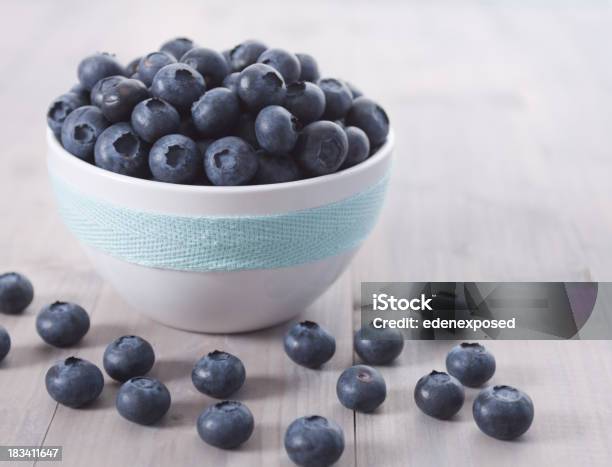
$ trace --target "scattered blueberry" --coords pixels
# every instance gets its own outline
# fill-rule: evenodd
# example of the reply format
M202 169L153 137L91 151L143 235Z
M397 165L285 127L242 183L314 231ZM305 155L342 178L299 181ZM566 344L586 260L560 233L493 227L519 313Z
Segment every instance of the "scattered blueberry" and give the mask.
M301 68L300 62L295 54L286 51L282 49L275 48L271 48L264 51L258 58L257 62L268 65L277 70L282 76L286 84L289 84L295 82L300 78Z
M348 150L348 139L343 129L338 125L329 121L318 121L310 124L305 127L299 137L294 151L294 155L301 166L311 175L323 175L332 173L338 170L344 162L346 158Z
M516 388L502 385L490 387L482 390L475 400L473 406L473 416L480 430L491 437L501 440L512 440L524 434L531 426L534 416L534 406L529 396Z
M362 96L363 94L360 90L351 83L347 81L344 82L351 92L353 99L356 99Z
M294 181L300 179L300 171L296 163L291 156L285 155L277 156L269 154L262 150L256 152L258 160L258 168L253 181L256 184L270 184Z
M146 142L153 143L163 136L177 132L180 128L181 120L180 116L177 110L165 101L159 98L149 98L136 105L131 115L131 124L135 132Z
M96 83L93 87L90 92L90 100L91 104L101 108L104 95L110 91L110 89L115 87L121 82L126 79L124 76L114 75L103 78Z
M494 375L496 367L495 357L480 344L476 343L462 343L453 348L448 354L446 358L446 365L448 373L455 377L464 385L470 387L480 387Z
M247 40L231 49L229 52L230 63L233 71L241 71L250 65L254 64L262 53L267 49L267 46L261 42L256 40Z
M245 381L246 375L245 367L239 358L226 352L216 350L209 353L196 362L191 375L194 386L201 392L212 397L221 399L229 397L242 387Z
M202 75L206 83L206 87L210 89L221 85L225 77L231 72L228 64L224 57L219 52L206 48L193 48L181 57L180 61L190 66Z
M47 122L49 127L58 138L61 134L61 129L64 122L67 117L71 112L80 107L88 104L89 99L84 97L80 94L69 92L60 96L53 101L50 106L47 113Z
M78 408L89 404L98 398L103 389L104 381L103 375L99 368L90 362L86 360L75 357L69 357L64 360L57 363L48 370L45 377L45 382L48 393L54 400L63 405L73 408Z
M187 136L176 134L171 134L163 137L156 141L149 154L149 166L155 180L171 183L188 183L194 181L201 171L202 158L194 141Z
M16 272L8 272L0 275L0 312L8 314L18 314L24 311L32 302L34 295L34 290L32 284L27 277Z
M223 449L233 449L241 445L249 439L254 429L254 421L252 413L247 406L237 401L224 401L215 404L204 410L199 416L197 422L197 430L201 439L208 444Z
M69 347L79 342L87 333L90 327L90 320L86 311L77 304L58 301L44 307L37 316L36 321L36 329L41 338L48 344L58 347Z
M195 46L194 42L190 39L183 37L180 37L173 39L166 42L161 46L160 50L164 52L168 53L172 55L178 60L186 53Z
M87 57L81 61L78 67L78 77L80 82L86 90L91 90L96 83L103 78L115 75L125 75L125 71L123 68L112 55L105 53L98 53Z
M82 105L89 105L90 103L90 91L85 88L81 83L77 83L71 87L69 92L77 95L85 104Z
M4 327L0 325L0 362L2 362L9 352L11 345L11 341L10 336L8 332Z
M444 420L449 419L455 415L461 408L464 402L465 396L463 387L456 378L443 372L433 371L431 373L420 378L414 390L414 398L417 405L424 413L432 417Z
M283 107L276 105L272 105L264 108L259 112L255 121L255 129L256 137L260 147L269 153L275 155L289 154L293 149L297 141L300 129L300 125L296 117Z
M235 126L240 116L240 104L236 95L230 90L223 87L219 87L211 90L202 95L193 105L191 110L193 122L199 133L205 137L213 137L228 134Z
M325 96L322 90L315 84L311 82L306 82L298 81L287 86L286 95L284 105L292 114L296 116L301 123L305 125L320 119L325 111Z
M174 63L166 66L159 70L155 76L151 88L151 95L165 100L175 107L180 112L188 112L193 104L206 90L204 79L198 72L188 65L181 63Z
M169 392L165 385L155 378L140 377L134 377L122 384L117 394L116 401L116 407L120 415L132 422L143 425L149 425L153 424L162 418L167 412L171 404L171 397Z
M89 160L93 159L95 143L98 137L109 125L108 121L97 107L93 106L84 106L76 109L67 116L62 127L61 134L61 143L66 150L77 157L84 160Z
M352 93L345 83L339 80L331 78L326 78L318 80L318 85L325 94L326 105L324 117L329 120L336 120L344 117L350 109L353 102Z
M240 74L240 72L234 72L229 74L224 78L222 83L223 87L230 89L233 92L237 95L238 95L238 85Z
M143 141L139 137L129 123L121 122L110 126L100 134L96 142L94 152L94 160L96 165L106 170L120 174L139 177L146 173L149 146Z
M297 53L296 55L300 63L300 67L301 71L299 79L301 81L306 81L316 83L320 79L320 75L317 62L311 55L304 53Z
M384 143L389 132L389 120L385 110L373 101L365 97L360 97L355 99L346 117L346 125L359 127L365 132L369 139L371 147L376 147Z
M138 72L138 67L142 58L143 57L137 57L130 61L126 67L125 68L125 72L126 76L131 77Z
M312 369L316 369L331 359L335 352L336 348L335 338L331 334L314 322L310 321L303 321L292 326L284 337L284 349L289 358L298 364Z
M140 80L147 86L151 86L155 74L162 68L167 65L178 62L177 60L172 54L161 51L157 51L148 54L141 58L136 71Z
M284 442L285 449L290 459L297 465L307 467L326 467L335 463L342 455L345 446L343 431L336 423L321 416L314 415L296 419L290 425L285 433Z
M207 177L215 185L221 186L226 185L242 185L248 183L254 176L257 170L257 157L253 148L241 138L233 136L228 136L220 139L211 144L206 151L204 158L204 165Z
M150 343L140 337L131 335L129 336L123 336L113 341L106 347L103 358L103 365L106 372L110 377L118 381L123 382L131 378L144 375L150 371L155 361L155 356L153 348Z
M117 122L129 120L134 107L140 102L149 97L149 91L142 81L135 79L127 78L120 81L115 85L103 91L101 109L106 119L112 122Z
M379 371L369 366L361 365L356 365L343 371L338 380L336 388L337 395L342 405L349 409L367 413L373 411L384 402L387 393L385 381Z
M240 74L238 84L238 93L242 101L246 104L250 111L256 112L269 105L281 105L284 100L286 92L285 82L279 72L273 68L264 64L259 63L248 66Z
M354 338L354 348L357 354L363 362L374 365L382 365L390 363L400 355L404 346L404 339L402 333L396 329L383 328L379 329L372 326L364 326L355 333Z
M357 165L367 159L370 154L370 145L369 140L364 131L357 127L350 126L345 128L344 129L347 136L348 144L348 149L347 156L341 168L348 168Z

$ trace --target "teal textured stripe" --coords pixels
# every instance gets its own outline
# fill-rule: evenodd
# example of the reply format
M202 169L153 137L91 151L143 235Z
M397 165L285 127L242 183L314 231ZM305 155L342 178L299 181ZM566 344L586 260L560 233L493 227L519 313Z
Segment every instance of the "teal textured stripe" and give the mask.
M69 229L85 244L123 260L145 266L168 269L192 271L221 271L280 268L319 260L351 249L359 245L374 227L384 199L388 177L354 196L325 206L278 215L226 217L206 217L182 216L136 211L84 196L57 177L52 180L58 200L61 214Z

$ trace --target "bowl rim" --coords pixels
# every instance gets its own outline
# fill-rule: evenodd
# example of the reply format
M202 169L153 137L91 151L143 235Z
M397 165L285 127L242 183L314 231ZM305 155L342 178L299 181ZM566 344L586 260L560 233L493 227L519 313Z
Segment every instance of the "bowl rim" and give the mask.
M293 188L308 187L314 189L318 186L334 182L338 180L368 171L371 167L375 166L383 159L389 156L394 146L395 139L393 128L390 128L386 141L375 153L362 162L352 167L329 174L310 178L287 182L272 184L246 185L236 186L198 185L176 184L139 178L112 172L101 168L92 163L87 162L75 156L64 149L50 128L47 127L47 145L59 157L76 169L88 172L93 176L97 175L115 182L139 186L143 188L158 188L162 191L176 193L198 193L202 194L223 192L229 194L250 194L282 191Z

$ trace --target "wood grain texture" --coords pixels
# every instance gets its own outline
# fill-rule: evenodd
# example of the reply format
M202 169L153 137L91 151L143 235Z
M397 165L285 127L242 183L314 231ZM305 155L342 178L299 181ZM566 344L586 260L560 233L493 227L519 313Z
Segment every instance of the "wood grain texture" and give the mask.
M608 57L612 31L612 10L608 2L394 1L345 3L314 0L289 6L279 1L242 2L60 1L4 1L0 6L0 129L3 152L0 168L0 270L20 270L32 278L38 291L34 303L23 317L0 316L13 338L14 349L0 368L0 444L63 444L65 465L240 465L259 466L290 465L282 449L283 431L293 418L313 412L332 417L343 426L348 444L340 465L379 466L472 466L609 465L612 458L611 431L612 344L608 342L490 342L500 368L493 381L517 385L532 395L537 408L533 429L518 443L500 443L481 435L472 422L468 403L456 421L441 423L419 414L411 398L415 380L433 368L441 368L450 343L408 342L400 361L382 369L390 390L388 400L377 414L356 415L337 404L334 384L341 370L354 361L350 340L358 319L355 307L361 281L612 280L611 92L612 65ZM286 325L260 333L231 336L205 336L168 329L135 314L95 274L80 249L59 221L46 178L43 116L49 101L76 81L75 68L81 57L97 50L115 51L124 63L175 35L187 35L212 48L225 49L243 38L260 37L267 43L316 55L325 75L347 77L388 109L397 137L394 171L388 201L378 226L345 276L304 315L328 326L338 339L338 354L321 373L298 368L286 359L280 341ZM117 386L109 381L101 398L92 408L76 411L56 406L45 393L44 375L51 362L69 353L43 346L34 330L34 315L42 305L59 298L79 302L92 313L92 331L73 352L100 364L104 347L113 337L133 331L153 342L160 360L152 373L167 382L175 403L161 427L142 428L125 422L114 412L113 401ZM244 358L250 380L237 397L250 405L258 424L252 439L240 451L228 453L209 448L198 440L194 425L196 416L211 400L195 392L189 381L190 365L202 354L219 346Z

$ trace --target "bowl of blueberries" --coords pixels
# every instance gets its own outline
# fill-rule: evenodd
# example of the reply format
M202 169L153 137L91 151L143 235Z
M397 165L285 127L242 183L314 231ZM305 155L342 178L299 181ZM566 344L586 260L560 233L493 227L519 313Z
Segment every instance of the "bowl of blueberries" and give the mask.
M307 54L296 54L250 39L223 53L200 46L185 38L177 38L124 66L111 53L96 53L83 59L77 66L78 84L52 102L47 113L48 171L62 219L84 248L98 271L132 307L152 318L173 327L202 332L243 332L271 326L295 317L324 292L345 269L376 223L383 204L391 165L393 135L384 109L345 80L321 77L316 59Z

